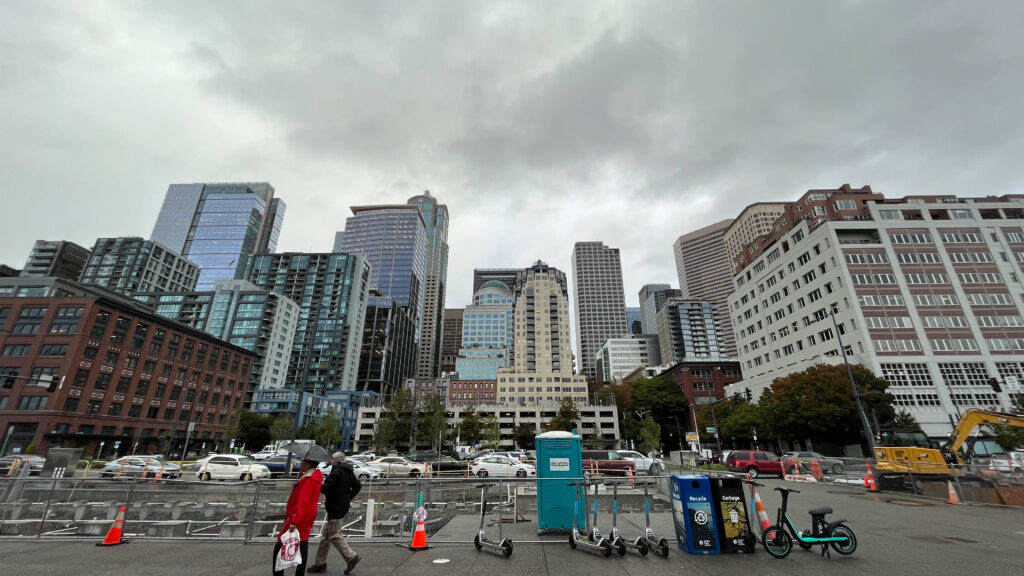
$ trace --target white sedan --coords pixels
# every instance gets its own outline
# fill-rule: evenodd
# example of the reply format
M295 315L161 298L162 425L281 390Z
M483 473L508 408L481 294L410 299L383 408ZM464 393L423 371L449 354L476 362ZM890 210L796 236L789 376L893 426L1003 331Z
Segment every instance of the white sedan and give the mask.
M534 466L516 461L506 456L498 455L489 455L477 459L473 461L470 468L471 473L481 478L485 478L490 476L503 477L511 477L524 478L536 476L536 470Z
M420 476L424 473L425 465L423 464L411 461L403 457L393 456L389 456L366 462L366 465L376 467L382 470L387 477L406 476L415 478Z
M352 466L354 474L360 481L375 480L381 478L383 474L383 470L376 466L371 466L347 457L346 462ZM325 463L318 466L325 478L331 473L332 467L331 463Z
M650 475L657 475L665 470L665 465L663 461L659 459L644 455L638 452L630 450L616 450L619 455L628 460L632 460L635 464L635 468L637 472L645 471Z
M249 456L238 454L226 454L224 455L217 455L211 458L197 470L196 474L199 481L218 480L231 480L250 481L270 477L270 470L264 465L258 463Z

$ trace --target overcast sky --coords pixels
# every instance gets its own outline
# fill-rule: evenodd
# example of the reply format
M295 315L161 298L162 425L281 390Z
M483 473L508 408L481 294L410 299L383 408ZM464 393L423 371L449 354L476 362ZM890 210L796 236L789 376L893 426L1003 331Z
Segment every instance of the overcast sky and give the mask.
M288 206L279 251L329 251L353 205L403 202L427 189L450 208L449 308L470 302L474 267L524 267L541 258L567 272L574 241L600 241L621 249L627 306L635 306L643 283L678 283L671 246L678 236L736 214L751 201L792 201L809 188L868 185L891 197L934 192L973 196L1022 192L1024 55L1020 42L1023 2L605 2L425 2L53 2L0 0L0 177L3 185L1 262L21 268L34 239L68 239L90 247L97 236L149 235L169 183L269 180Z

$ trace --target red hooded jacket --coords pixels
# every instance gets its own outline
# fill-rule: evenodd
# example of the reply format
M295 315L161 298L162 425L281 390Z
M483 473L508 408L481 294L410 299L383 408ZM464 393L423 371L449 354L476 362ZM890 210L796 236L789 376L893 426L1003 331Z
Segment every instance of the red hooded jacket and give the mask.
M302 541L308 541L314 523L318 514L318 507L323 476L319 470L314 469L311 474L301 476L294 485L286 506L286 513L281 532L278 536L278 541L285 528L291 524L295 524Z

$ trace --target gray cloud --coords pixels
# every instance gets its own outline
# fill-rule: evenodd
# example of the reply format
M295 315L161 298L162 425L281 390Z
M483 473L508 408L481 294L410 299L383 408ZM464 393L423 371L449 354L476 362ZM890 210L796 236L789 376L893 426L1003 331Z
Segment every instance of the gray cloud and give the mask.
M677 282L671 248L675 237L736 213L750 201L793 199L808 188L869 184L890 196L930 192L981 195L1020 192L1024 116L1019 104L1024 75L1016 28L1024 12L1021 3L892 2L442 2L365 2L204 2L79 4L7 1L0 27L0 132L6 219L0 261L19 266L35 238L65 238L89 245L97 236L149 233L168 182L269 180L289 205L280 248L288 250L327 250L354 204L403 201L427 188L449 206L452 216L449 306L467 304L473 267L524 266L540 258L567 270L573 241L597 239L622 249L628 305L645 282Z

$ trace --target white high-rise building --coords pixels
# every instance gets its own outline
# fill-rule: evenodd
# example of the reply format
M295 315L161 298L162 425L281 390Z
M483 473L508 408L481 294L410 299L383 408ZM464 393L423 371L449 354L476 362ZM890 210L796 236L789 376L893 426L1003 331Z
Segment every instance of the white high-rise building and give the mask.
M724 310L727 305L727 299L732 290L732 272L723 235L732 223L732 219L721 221L681 236L674 242L673 249L682 297L693 300L706 300L712 302L717 309ZM732 326L726 317L717 328L722 356L734 358L736 350Z
M759 239L758 249L742 254L728 311L734 321L745 386L757 396L775 379L820 363L842 363L841 340L851 363L859 363L890 383L896 409L910 411L931 438L946 437L959 414L970 408L997 409L1008 405L1008 394L1024 377L1024 287L1021 283L1024 261L1024 195L977 198L915 196L889 200L865 187L857 191L845 186L834 190L812 190L788 206L771 233ZM991 377L1002 383L1003 393L996 393L988 382Z
M574 295L574 307L578 341L577 346L580 362L580 372L593 382L599 381L595 362L597 352L609 338L620 338L628 333L625 318L625 301L619 249L606 247L602 242L578 242L574 244L571 261Z

